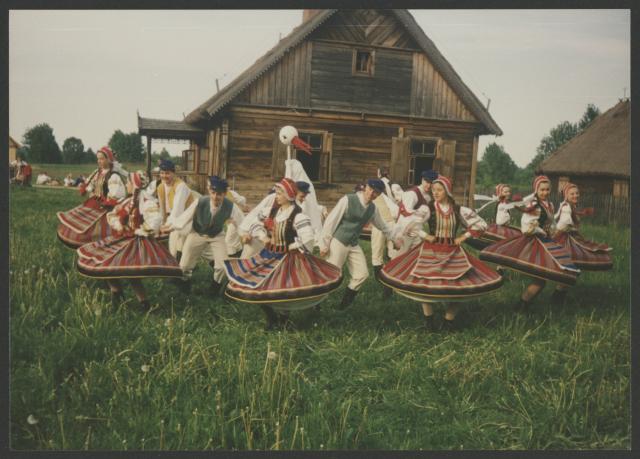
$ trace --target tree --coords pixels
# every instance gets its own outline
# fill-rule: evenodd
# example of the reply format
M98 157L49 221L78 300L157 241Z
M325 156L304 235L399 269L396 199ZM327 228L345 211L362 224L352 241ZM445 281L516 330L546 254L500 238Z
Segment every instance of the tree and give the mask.
M27 154L29 161L36 163L62 163L62 157L60 149L55 139L52 128L46 123L41 123L32 128L28 129L23 136L22 142Z
M82 140L75 137L70 137L64 140L62 151L63 162L68 164L72 164L84 162L85 157L84 150L84 146Z
M96 156L92 149L88 148L84 153L84 155L83 162L88 163L92 163L96 162Z
M498 183L511 183L513 180L518 170L518 167L507 152L505 152L504 147L495 143L488 144L481 159L478 163L477 182L483 187L490 187Z
M133 132L128 134L123 133L121 130L116 130L111 137L108 144L117 156L117 159L122 162L126 161L133 162L141 162L145 160L144 150L144 146L142 142L141 137L138 133Z
M578 123L579 131L583 131L596 117L600 115L600 111L599 108L592 104L588 104L584 114Z

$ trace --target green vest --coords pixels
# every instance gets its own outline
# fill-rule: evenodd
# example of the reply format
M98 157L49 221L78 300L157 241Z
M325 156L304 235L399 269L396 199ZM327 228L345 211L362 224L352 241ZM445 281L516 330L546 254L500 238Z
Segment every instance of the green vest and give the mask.
M372 201L366 208L362 206L358 197L356 194L347 194L348 204L347 209L336 229L333 237L337 239L346 246L354 246L358 244L359 237L363 228L372 218L376 208Z
M215 237L217 235L223 230L224 223L230 218L234 204L229 200L224 198L220 209L212 219L209 196L203 196L199 198L193 219L192 227L197 233L211 237Z

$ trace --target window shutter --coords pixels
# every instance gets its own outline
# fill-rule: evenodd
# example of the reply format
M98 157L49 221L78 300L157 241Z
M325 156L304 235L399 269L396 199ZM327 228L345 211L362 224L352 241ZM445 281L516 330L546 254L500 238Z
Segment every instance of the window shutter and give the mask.
M438 148L438 155L434 161L433 168L440 174L454 180L455 157L456 151L456 141L446 140L442 142L441 148Z
M320 165L320 171L319 176L321 182L331 183L332 177L332 173L331 169L332 163L332 155L333 133L326 132L323 134L322 155Z
M273 138L272 170L271 175L274 180L278 180L284 177L285 169L285 161L287 157L287 147L280 141L279 137L279 133L280 129L276 129L275 128Z
M408 174L409 170L410 138L404 137L392 137L392 145L390 165L390 173L392 181L397 183L404 187L409 181Z

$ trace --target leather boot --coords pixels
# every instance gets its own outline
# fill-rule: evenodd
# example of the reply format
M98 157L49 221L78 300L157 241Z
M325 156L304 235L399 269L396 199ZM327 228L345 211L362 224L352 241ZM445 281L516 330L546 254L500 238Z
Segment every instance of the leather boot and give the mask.
M117 307L124 301L124 295L122 290L118 291L111 291L111 303L112 307L116 308Z
M567 289L555 289L551 296L551 302L558 305L564 305L566 299L567 293Z
M423 315L424 321L424 327L425 331L432 333L435 329L435 323L434 319L435 315L433 314L429 316L427 316Z
M341 302L339 306L339 309L343 310L347 308L353 301L358 291L354 290L351 289L347 287L345 290L344 295Z
M264 305L260 305L265 314L266 318L266 323L264 329L267 331L271 331L277 328L279 320L278 321L278 316L273 309L269 306Z
M448 333L452 333L458 331L458 324L456 320L455 319L451 320L449 320L445 318L443 318L442 325L442 330Z
M383 299L387 299L391 297L392 293L392 289L386 285L382 284L383 294L382 292L382 297ZM373 267L376 280L380 278L380 273L383 267L382 265L378 265Z
M530 309L530 307L531 301L525 301L524 299L520 299L519 303L514 306L514 311L520 313L528 313Z
M177 251L176 255L176 259L179 264L182 256L182 252L181 251Z
M218 296L221 289L222 284L217 282L216 281L212 279L210 287L210 291L212 296Z
M149 301L146 299L140 301L140 309L145 312L150 310L151 309L151 305Z

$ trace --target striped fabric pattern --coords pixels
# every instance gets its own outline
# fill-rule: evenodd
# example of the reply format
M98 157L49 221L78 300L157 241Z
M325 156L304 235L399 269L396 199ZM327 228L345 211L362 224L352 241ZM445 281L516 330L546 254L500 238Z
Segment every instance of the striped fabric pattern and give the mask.
M84 245L77 250L78 256L77 267L80 273L88 277L101 278L127 278L150 277L182 277L182 271L176 259L171 256L166 246L153 238L135 236L131 237L115 237L111 236L104 239Z
M480 259L486 261L493 262L526 274L546 280L557 282L566 285L575 285L579 270L573 263L569 252L562 246L550 239L537 235L522 235L522 236L494 243L480 252Z
M78 248L85 244L100 240L110 236L113 234L113 229L109 226L105 212L86 232L78 233L62 223L59 224L57 230L57 235L60 241L68 247L74 249Z
M465 242L476 249L481 250L494 243L499 241L521 236L522 234L521 230L508 225L498 225L494 223L488 225L487 229L480 237L467 239Z
M82 204L65 212L57 212L57 216L61 224L65 225L75 232L80 233L86 232L89 228L95 224L97 220L107 213L107 209L100 206L95 199L91 198Z
M446 244L422 244L420 247L420 253L410 274L418 278L437 279L458 279L466 274L472 267L472 266L464 250L458 246Z
M237 300L248 302L275 302L284 303L288 301L296 301L315 296L326 295L339 287L342 280L342 270L315 256L295 251L280 253L263 249L259 254L248 259L231 259L225 260L225 267L229 280L226 292L227 296Z
M597 243L587 240L577 232L561 232L556 236L555 241L566 249L571 255L572 261L578 268L591 271L608 270L613 267L613 261L610 254L611 248L605 244Z
M458 246L446 244L435 244L425 241L408 252L393 259L387 263L379 273L379 281L395 289L398 293L411 292L414 299L447 301L448 298L470 297L492 292L502 286L502 279L500 275L471 255L464 253L464 249ZM413 275L415 268L420 265L422 256L434 252L447 251L455 258L465 259L469 266L462 276L452 279L446 279L436 275L430 277ZM439 245L444 247L433 247Z

